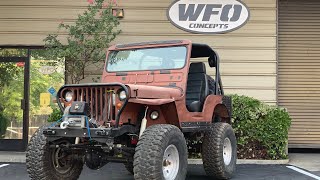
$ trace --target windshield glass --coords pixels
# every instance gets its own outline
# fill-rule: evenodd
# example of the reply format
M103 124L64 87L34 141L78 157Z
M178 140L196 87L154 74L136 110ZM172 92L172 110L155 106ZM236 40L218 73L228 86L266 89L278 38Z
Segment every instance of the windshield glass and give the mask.
M184 46L178 46L174 47L155 48L141 49L136 49L128 50L114 51L110 52L108 59L107 67L107 71L110 72L136 71L151 70L179 69L184 67L186 62L187 48Z

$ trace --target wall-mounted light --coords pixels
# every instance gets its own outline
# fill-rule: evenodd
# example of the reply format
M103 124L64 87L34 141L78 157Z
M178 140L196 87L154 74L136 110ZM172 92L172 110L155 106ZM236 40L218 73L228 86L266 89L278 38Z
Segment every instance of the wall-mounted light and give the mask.
M115 16L119 18L123 18L124 16L124 9L115 8L117 9L112 9L113 16Z

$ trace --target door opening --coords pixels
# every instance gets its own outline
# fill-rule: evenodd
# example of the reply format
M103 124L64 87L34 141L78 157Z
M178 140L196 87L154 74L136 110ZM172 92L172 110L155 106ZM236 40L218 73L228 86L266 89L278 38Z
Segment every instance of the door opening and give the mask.
M0 49L0 151L24 151L27 145L28 141L29 111L29 92L30 54L30 50L24 49Z

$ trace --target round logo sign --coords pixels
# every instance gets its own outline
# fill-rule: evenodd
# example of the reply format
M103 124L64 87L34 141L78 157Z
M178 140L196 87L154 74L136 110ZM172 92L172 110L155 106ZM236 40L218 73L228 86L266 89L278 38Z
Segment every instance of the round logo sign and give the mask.
M48 75L54 73L56 71L55 67L51 66L42 66L39 68L39 72L45 75Z
M235 0L177 0L170 6L167 12L168 19L170 20L172 24L181 29L189 32L196 33L204 33L202 34L211 33L213 34L218 33L224 33L232 31L237 29L241 27L246 24L249 19L250 13L248 7L243 3L239 1Z

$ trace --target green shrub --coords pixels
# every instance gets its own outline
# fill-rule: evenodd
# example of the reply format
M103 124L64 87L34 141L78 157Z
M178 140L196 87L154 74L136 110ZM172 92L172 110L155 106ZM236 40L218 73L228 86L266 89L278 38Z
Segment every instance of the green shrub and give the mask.
M7 128L9 123L9 119L7 118L0 112L0 139L3 138L4 138L6 131Z
M268 105L255 99L245 96L232 95L233 109L233 128L234 128L238 143L238 158L259 159L283 159L287 158L286 150L288 137L288 133L291 122L291 119L289 115L285 110L278 107Z
M61 119L63 115L63 114L60 110L59 108L53 108L53 111L49 116L47 121L50 122L55 122Z

